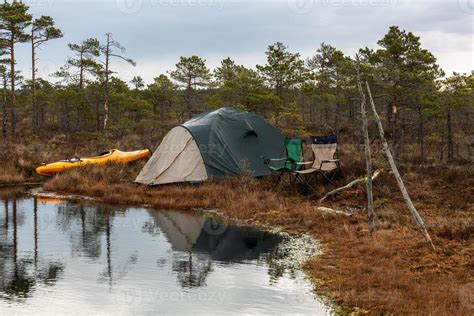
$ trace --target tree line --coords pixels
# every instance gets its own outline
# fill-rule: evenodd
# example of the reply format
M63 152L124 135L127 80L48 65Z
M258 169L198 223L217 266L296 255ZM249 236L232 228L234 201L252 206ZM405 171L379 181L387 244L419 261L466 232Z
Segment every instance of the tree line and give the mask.
M37 50L50 41L64 36L52 17L46 16L35 18L30 14L28 6L19 1L0 3L0 76L2 83L2 136L5 141L14 140L19 132L24 138L33 137L46 138L54 134L62 134L69 138L80 137L104 137L118 139L129 134L144 135L158 139L173 125L181 123L203 110L227 106L244 109L262 116L277 126L288 136L303 136L316 133L333 133L346 135L355 142L363 142L359 132L361 124L359 111L360 99L357 88L355 60L330 44L322 43L313 55L305 58L280 42L269 45L266 51L266 64L249 68L239 64L230 57L224 59L214 70L208 67L205 59L195 55L180 57L173 69L156 76L151 84L146 84L140 76L135 76L128 84L120 79L111 67L111 61L116 58L135 67L135 61L125 56L125 50L110 32L103 39L89 38L77 43L68 43L69 55L64 65L51 75L51 80L37 77L38 58ZM447 76L439 66L434 54L422 47L419 36L393 25L378 43L377 49L361 48L359 52L361 77L371 85L376 103L384 117L384 124L396 158L408 152L419 161L453 161L457 159L468 159L472 142L471 119L474 106L474 74L453 73ZM28 44L31 48L31 79L26 79L16 70L15 47Z

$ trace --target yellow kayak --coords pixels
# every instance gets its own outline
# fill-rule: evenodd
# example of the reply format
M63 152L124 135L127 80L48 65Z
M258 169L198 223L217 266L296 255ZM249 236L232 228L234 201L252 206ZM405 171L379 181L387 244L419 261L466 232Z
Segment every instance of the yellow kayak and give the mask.
M92 164L102 165L110 162L121 163L127 163L138 160L144 158L149 157L151 154L150 150L147 149L130 152L123 152L117 149L113 149L102 153L96 156L84 158L79 158L77 157L49 164L44 165L36 168L36 172L41 175L48 176L52 176L66 169L74 168Z

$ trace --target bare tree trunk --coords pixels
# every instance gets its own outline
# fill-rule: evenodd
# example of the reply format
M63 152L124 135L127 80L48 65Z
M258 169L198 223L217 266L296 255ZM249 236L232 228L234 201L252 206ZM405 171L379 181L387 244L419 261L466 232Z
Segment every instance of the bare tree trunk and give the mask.
M83 83L84 65L83 56L84 50L84 46L81 45L80 58L80 63L79 70L80 68L79 77L79 88L82 89L83 87Z
M371 156L370 141L368 131L368 124L366 104L366 97L361 84L360 77L359 62L359 58L357 55L357 81L359 92L361 96L361 103L362 127L364 140L365 156L366 165L367 173L367 190L368 212L368 219L369 231L372 232L375 230L375 220L373 202L372 179L372 167Z
M185 94L186 104L186 109L188 114L188 118L189 120L192 116L191 102L192 84L192 79L190 78L188 78L187 87Z
M447 158L448 162L452 162L454 158L454 147L453 142L452 123L452 118L451 111L452 110L448 109L446 117L447 121Z
M425 227L423 220L413 204L402 179L394 160L391 153L387 142L385 138L384 133L383 127L378 114L376 110L375 104L372 97L370 87L367 81L366 86L368 92L369 98L373 113L374 114L379 131L381 140L383 145L383 149L390 165L393 173L399 186L400 190L409 210L414 218L416 223L418 226L425 239L433 251L435 248L430 236Z
M38 129L39 131L43 128L45 119L45 112L44 105L45 104L41 103L39 104L38 105Z
M2 109L3 116L2 119L2 133L4 140L7 136L7 115L8 117L7 110L7 80L6 69L3 69L2 75L3 83L3 90Z
M443 125L441 137L441 147L439 153L440 151L439 160L441 164L444 160L445 141L445 132L444 123Z
M420 159L423 164L424 158L425 160L424 143L424 122L423 113L421 107L418 107L419 123L418 135L418 139L420 151Z
M95 105L96 124L97 132L100 133L101 127L101 123L99 109L99 100L96 96Z
M110 47L110 34L107 34L106 54L105 69L105 92L104 113L104 120L103 129L104 133L107 129L107 127L109 116L109 69Z
M15 139L16 137L16 120L15 103L16 99L15 92L15 69L14 48L14 34L11 35L10 44L10 64L11 96L10 103L11 125L11 129L12 138Z
M325 98L324 93L325 95L324 83L322 82L320 82L320 98L321 106L319 120L320 118L320 128L323 126L324 120L325 106L326 108L325 102ZM321 72L323 75L324 71L324 66L322 66L321 68Z
M105 99L104 108L104 113L105 111L104 118L103 131L106 131L108 126L109 112L109 99L107 95L106 95Z
M37 117L38 115L36 99L36 69L35 50L35 46L33 32L32 30L32 36L31 41L32 49L31 54L32 52L32 114L31 118L32 124L32 129L33 135L37 135L37 129L38 121Z
M392 124L392 110L393 112L392 106L394 102L393 100L392 103L387 103L386 108L386 119L388 126L388 130L391 131L393 127Z
M337 71L336 76L336 104L335 108L334 125L334 129L336 134L338 134L339 130L339 126L340 106L340 102L339 104L340 96L339 77L339 71Z

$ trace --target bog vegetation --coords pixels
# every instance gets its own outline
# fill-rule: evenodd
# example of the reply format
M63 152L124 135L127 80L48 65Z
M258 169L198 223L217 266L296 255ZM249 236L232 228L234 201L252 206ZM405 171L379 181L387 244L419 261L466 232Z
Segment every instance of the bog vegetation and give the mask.
M144 162L129 166L88 167L87 172L79 168L57 176L45 184L43 189L94 196L109 202L120 201L159 207L202 208L219 208L230 217L261 222L294 231L309 233L325 243L325 254L308 262L305 268L321 282L319 289L332 296L343 306L360 307L376 313L472 314L473 254L472 187L472 121L474 106L474 74L444 73L433 54L422 46L422 38L392 25L373 50L363 46L359 51L361 79L369 83L391 147L415 203L425 219L438 250L435 254L422 244L414 223L407 213L393 178L386 170L374 184L374 201L378 230L372 235L368 234L366 216L359 207L366 204L366 195L361 187L341 194L336 202L328 202L330 207L354 211L351 217L323 216L315 201L295 194L288 188L279 191L266 182L247 178L205 183L201 186L170 186L154 189L139 187L131 183ZM48 42L63 37L60 29L49 16L33 17L23 2L0 3L0 83L1 88L0 183L23 182L34 178L34 167L39 163L75 155L85 155L115 147L125 150L143 146L154 148L170 128L205 110L225 106L240 108L256 113L278 127L289 137L336 133L340 138L343 176L335 184L342 185L365 173L361 146L363 139L355 60L330 44L322 43L312 56L302 56L282 43L269 44L266 63L249 69L230 58L223 59L219 67L211 70L201 56L184 56L177 60L176 66L147 84L139 75L125 83L113 70L116 61L135 66L118 41L120 34L107 33L103 38L88 38L70 44L66 63L48 77L38 77L37 72L48 49ZM18 73L15 49L21 45L31 46L32 73ZM382 154L377 148L373 154L375 169L386 167ZM369 116L369 131L375 144L377 132L373 121ZM320 196L329 188L319 185L315 196Z

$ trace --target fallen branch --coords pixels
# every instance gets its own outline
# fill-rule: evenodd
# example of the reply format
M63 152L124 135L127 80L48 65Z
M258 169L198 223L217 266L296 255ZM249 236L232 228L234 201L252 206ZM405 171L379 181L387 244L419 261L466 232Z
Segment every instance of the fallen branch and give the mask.
M325 201L328 197L333 196L343 191L353 187L361 183L366 183L368 179L368 177L367 176L352 181L346 185L342 187L340 187L325 194L319 201L319 203L321 203ZM380 168L379 170L375 171L372 176L371 179L373 181L379 176L382 171Z
M333 209L325 207L318 207L317 209L322 212L337 215L352 216L352 214L350 213L345 212L338 210Z

